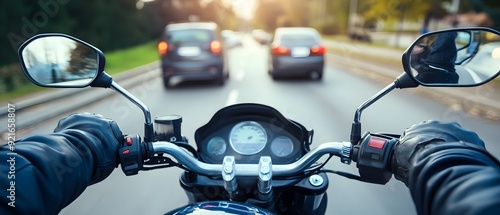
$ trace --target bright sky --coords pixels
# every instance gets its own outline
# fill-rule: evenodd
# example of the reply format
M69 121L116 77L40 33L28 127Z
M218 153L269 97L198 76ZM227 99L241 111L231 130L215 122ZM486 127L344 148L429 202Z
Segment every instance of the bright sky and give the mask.
M253 15L254 9L256 3L255 0L233 0L233 4L234 6L235 12L237 15L242 17L246 19L251 19Z
M231 4L231 1L234 7L235 13L239 16L246 19L251 19L253 16L254 9L256 4L256 0L218 0L218 1L222 1L227 4ZM205 3L207 3L215 0L203 0L200 2ZM150 2L155 0L140 0L143 2ZM142 8L142 5L138 5L138 7Z

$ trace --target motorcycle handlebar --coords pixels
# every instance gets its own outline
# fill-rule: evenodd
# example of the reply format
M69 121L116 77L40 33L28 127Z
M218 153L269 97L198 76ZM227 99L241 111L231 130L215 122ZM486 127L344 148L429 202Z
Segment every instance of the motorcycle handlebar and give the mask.
M310 168L312 164L318 160L324 155L329 154L340 157L342 163L350 164L351 160L351 153L352 145L348 142L328 142L320 145L316 148L310 151L301 158L295 162L290 164L278 164L272 165L272 174L275 176L293 176L301 173ZM188 169L194 172L205 175L214 176L221 176L223 169L223 164L208 164L200 161L180 147L170 142L152 142L152 152L155 154L164 153L171 156ZM259 176L259 164L235 164L235 176Z
M366 133L358 144L353 145L349 142L329 142L321 144L307 153L298 160L289 164L277 164L271 165L272 161L267 160L271 166L272 175L284 177L296 176L311 168L313 164L325 155L330 155L339 157L342 163L349 164L353 161L357 163L356 166L362 179L367 182L379 184L384 184L388 182L392 176L392 172L390 168L393 147L398 141L395 135L375 134ZM259 176L261 166L258 164L239 164L234 161L234 157L228 156L228 160L224 159L224 163L220 164L212 164L204 163L180 146L170 142L158 141L160 142L141 142L139 135L132 135L125 138L125 143L119 150L120 160L122 169L126 175L133 175L137 174L139 170L147 170L165 167L161 164L171 163L169 158L164 157L163 153L172 157L186 169L199 174L218 177L226 173L234 174L234 176ZM261 156L261 160L267 158Z

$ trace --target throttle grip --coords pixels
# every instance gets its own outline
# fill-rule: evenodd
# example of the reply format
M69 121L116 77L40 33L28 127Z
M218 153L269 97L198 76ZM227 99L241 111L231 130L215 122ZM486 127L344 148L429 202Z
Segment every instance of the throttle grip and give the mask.
M385 184L392 178L392 173L390 169L392 153L394 145L398 142L398 139L387 135L366 133L361 139L360 144L353 146L353 161L357 163L357 168L362 179L367 182L378 184Z

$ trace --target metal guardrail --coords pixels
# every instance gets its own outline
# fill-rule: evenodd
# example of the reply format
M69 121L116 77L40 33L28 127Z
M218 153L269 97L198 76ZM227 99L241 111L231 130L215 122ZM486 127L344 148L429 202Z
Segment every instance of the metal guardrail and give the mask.
M23 99L13 101L8 103L15 105L16 123L16 131L38 123L45 121L49 119L76 109L82 106L87 105L113 94L113 91L109 90L104 90L94 91L97 89L91 88L86 88L70 89L67 88L63 89L56 89L49 91L38 93ZM159 77L161 73L158 70L159 66L159 62L157 61L121 73L112 78L121 85L126 88L135 86L148 79ZM68 103L64 105L59 105L48 108L51 111L42 111L42 113L36 112L31 110L42 109L43 106L65 99L70 99L81 95L82 98ZM0 120L7 119L8 112L7 103L0 108ZM0 127L0 135L7 132L7 127ZM144 76L139 79L138 76ZM86 94L90 94L92 95L84 96Z

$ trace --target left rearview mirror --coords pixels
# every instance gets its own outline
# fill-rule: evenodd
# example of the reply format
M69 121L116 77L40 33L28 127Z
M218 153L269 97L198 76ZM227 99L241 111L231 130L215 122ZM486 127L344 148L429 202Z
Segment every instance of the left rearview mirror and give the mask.
M104 65L104 56L99 50L84 42L69 36L61 34L42 34L31 38L21 45L19 49L19 58L23 71L32 82L40 86L46 87L77 88L89 86L103 69Z

